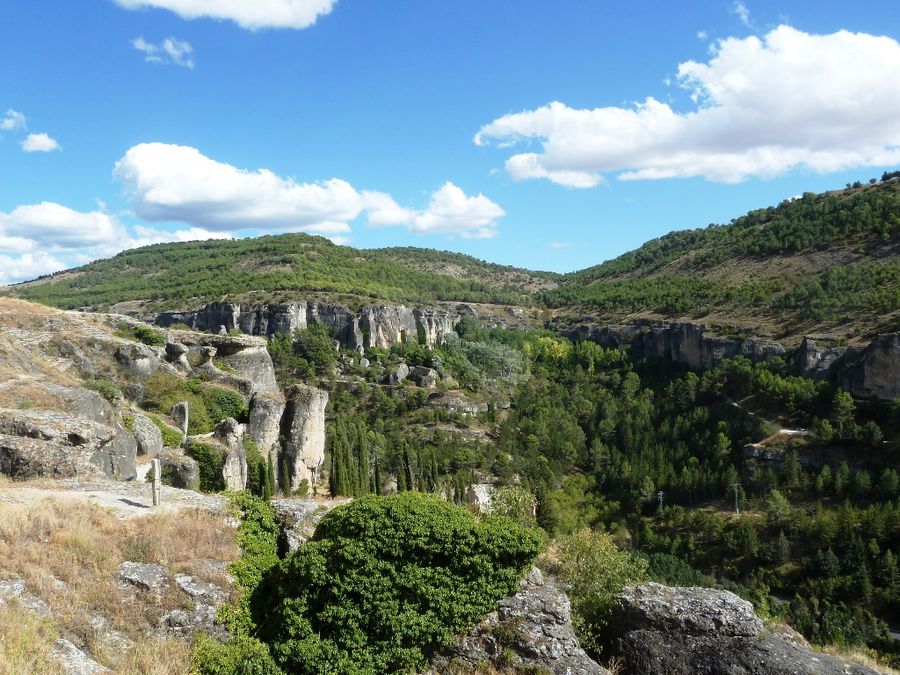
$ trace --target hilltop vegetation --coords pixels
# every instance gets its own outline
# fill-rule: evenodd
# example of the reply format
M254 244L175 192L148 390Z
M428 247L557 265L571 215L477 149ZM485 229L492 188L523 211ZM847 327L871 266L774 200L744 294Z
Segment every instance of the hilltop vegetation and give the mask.
M416 248L360 250L334 244L323 238L300 233L247 239L160 244L122 252L112 258L93 262L75 270L15 288L17 296L66 309L89 308L101 311L119 303L140 301L155 311L200 305L224 298L258 297L265 300L322 296L341 296L350 304L374 301L425 303L437 301L467 301L517 305L530 303L527 287L548 287L558 275L524 270L487 263L466 255Z
M429 304L444 301L521 305L551 308L564 321L578 320L588 313L599 321L618 321L634 315L703 320L708 323L786 336L806 332L836 331L863 336L897 329L900 286L900 177L886 173L882 180L822 194L808 194L748 214L723 225L673 232L606 263L566 275L531 271L487 263L465 255L419 248L354 249L301 233L251 239L153 245L9 289L14 295L59 307L102 309L119 306L154 311L193 308L218 299L272 301L325 298L353 307L370 302Z
M896 318L900 285L900 179L887 173L882 181L822 194L808 193L774 207L756 210L725 225L711 225L704 229L673 232L603 264L564 276L558 288L541 293L541 299L551 307L581 307L611 320L642 311L671 316L702 316L712 313L727 317L751 316L753 321L770 319L778 328L800 323L853 322L885 328Z

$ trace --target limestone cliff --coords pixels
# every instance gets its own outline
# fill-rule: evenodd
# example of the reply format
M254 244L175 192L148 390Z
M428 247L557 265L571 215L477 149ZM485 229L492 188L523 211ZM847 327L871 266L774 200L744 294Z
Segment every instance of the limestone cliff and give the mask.
M284 304L267 304L212 302L198 309L180 312L165 312L154 317L154 322L163 327L184 324L196 330L218 333L223 327L226 332L236 330L246 334L269 337L287 334L317 324L326 326L334 338L348 349L388 348L399 343L421 339L428 345L438 344L444 336L452 332L460 319L459 315L442 310L413 308L401 305L369 305L356 312L338 305L321 302L300 302Z
M320 470L324 462L325 440L325 410L328 400L328 393L302 384L296 384L288 388L286 392L287 402L281 424L281 434L284 441L284 461L287 467L291 486L295 488L304 480L309 481L310 488L316 484Z

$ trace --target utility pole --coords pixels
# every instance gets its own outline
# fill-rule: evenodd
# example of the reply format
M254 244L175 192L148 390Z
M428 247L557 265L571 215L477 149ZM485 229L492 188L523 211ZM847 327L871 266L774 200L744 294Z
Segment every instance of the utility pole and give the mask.
M663 509L664 493L661 489L657 494L658 502L658 514L662 516Z
M735 508L735 513L738 514L740 513L739 508L739 497L740 483L734 482L730 487L734 490Z
M153 474L152 491L152 500L153 506L159 506L161 501L161 463L159 459L153 459L151 464L152 468L151 470Z

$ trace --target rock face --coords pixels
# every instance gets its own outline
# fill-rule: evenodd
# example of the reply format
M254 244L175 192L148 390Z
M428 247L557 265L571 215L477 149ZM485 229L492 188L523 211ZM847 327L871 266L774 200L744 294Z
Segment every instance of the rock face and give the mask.
M457 672L452 669L462 666L473 672L487 664L498 668L499 672L540 672L547 672L556 675L582 675L605 674L609 672L591 659L581 648L571 623L570 606L568 598L553 581L544 579L538 570L534 569L523 582L521 591L514 596L500 601L496 610L459 640L456 645L436 661L430 673Z
M268 392L258 392L250 399L249 410L249 418L247 432L248 436L257 446L263 456L272 460L273 466L278 466L279 437L281 421L285 408L285 402L280 394Z
M160 430L146 415L140 414L134 414L133 419L134 434L137 444L137 452L151 458L156 458L163 450L163 438Z
M437 344L454 329L460 318L458 314L432 309L421 309L398 305L367 306L356 312L340 306L321 302L301 302L285 304L244 304L213 302L193 311L161 313L154 320L160 327L185 324L196 330L215 332L222 326L229 330L238 330L245 334L269 337L276 335L290 335L296 330L317 324L326 326L331 334L343 346L350 349L389 348L402 342L422 340L429 345Z
M287 403L281 425L281 434L284 440L284 461L287 465L292 487L296 487L304 480L308 480L311 488L316 484L318 473L324 461L325 437L325 410L328 400L328 393L302 384L296 384L286 390Z
M320 503L312 500L284 499L273 499L270 503L274 507L277 519L281 529L279 544L280 553L284 555L296 551L300 546L311 538L318 523L330 509Z
M197 461L187 456L180 450L165 449L159 456L161 463L161 469L165 482L173 487L194 490L199 490L199 467Z
M900 397L900 332L877 336L862 353L858 360L840 380L842 385L855 396L862 398L876 397L883 400L889 400Z
M178 330L171 330L168 337L173 347L166 347L166 358L173 361L183 369L185 362L197 364L190 371L195 374L234 388L249 396L259 391L278 392L279 388L275 379L274 368L264 339L247 335L210 335Z
M800 640L786 638L769 631L755 614L750 604L729 592L703 588L675 588L652 583L625 588L616 598L617 606L610 624L610 642L614 651L624 659L626 673L637 675L876 675L876 671L847 662L842 659L814 652Z
M839 347L832 344L834 338L824 336L805 336L794 356L794 369L800 375L818 381L828 379L848 352L847 347Z

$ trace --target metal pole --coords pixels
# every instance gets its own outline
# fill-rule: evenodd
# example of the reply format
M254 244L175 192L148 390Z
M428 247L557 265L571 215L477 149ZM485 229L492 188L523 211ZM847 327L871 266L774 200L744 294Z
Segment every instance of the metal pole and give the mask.
M739 507L739 484L736 482L731 485L734 491L735 501L735 510L736 514L740 514Z
M151 463L151 469L153 473L152 496L153 506L159 506L161 501L161 489L162 485L161 480L161 463L159 459L153 459Z

